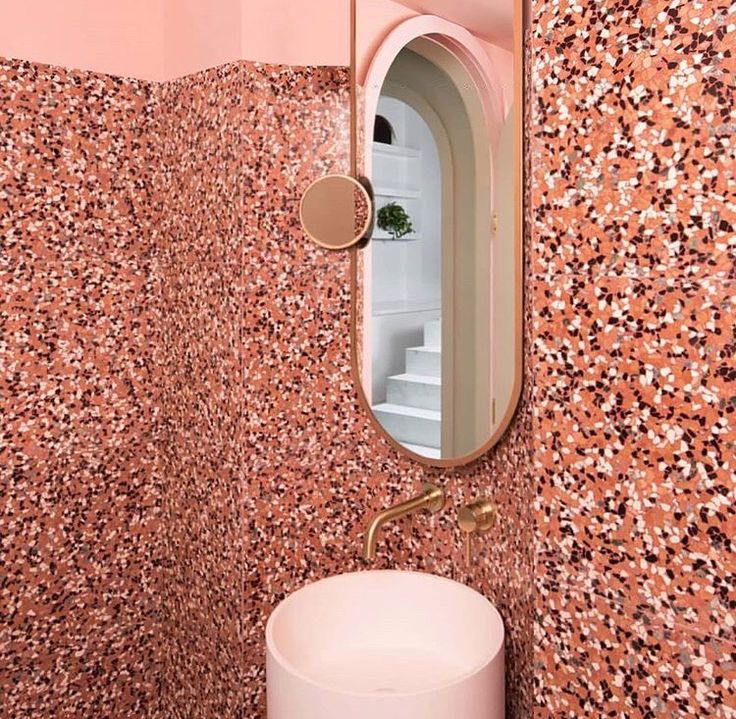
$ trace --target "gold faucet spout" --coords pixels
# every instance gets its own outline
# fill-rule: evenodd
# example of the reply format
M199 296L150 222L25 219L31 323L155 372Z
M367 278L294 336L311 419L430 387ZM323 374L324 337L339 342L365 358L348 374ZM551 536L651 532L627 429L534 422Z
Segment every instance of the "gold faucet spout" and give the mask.
M443 489L430 484L425 484L421 493L416 496L382 511L373 516L367 526L364 537L363 554L365 561L371 561L375 559L377 538L380 530L386 523L421 510L426 510L432 513L438 512L443 508L445 501L445 494Z

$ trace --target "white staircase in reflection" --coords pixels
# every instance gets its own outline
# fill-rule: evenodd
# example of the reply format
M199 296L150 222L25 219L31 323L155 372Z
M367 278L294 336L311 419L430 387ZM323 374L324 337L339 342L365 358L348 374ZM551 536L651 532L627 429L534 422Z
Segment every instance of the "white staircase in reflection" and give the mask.
M374 415L391 436L415 453L432 458L441 458L441 320L434 320L424 324L424 345L405 349L405 373L388 377L386 388L386 402L372 406Z

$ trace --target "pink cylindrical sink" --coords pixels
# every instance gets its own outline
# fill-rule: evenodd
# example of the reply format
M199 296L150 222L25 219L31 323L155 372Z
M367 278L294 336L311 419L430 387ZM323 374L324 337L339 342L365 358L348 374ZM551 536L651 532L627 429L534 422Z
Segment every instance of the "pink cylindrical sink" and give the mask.
M266 627L268 719L481 719L502 719L504 715L504 627L499 613L487 599L465 585L430 574L398 571L365 571L334 576L299 589L276 607Z

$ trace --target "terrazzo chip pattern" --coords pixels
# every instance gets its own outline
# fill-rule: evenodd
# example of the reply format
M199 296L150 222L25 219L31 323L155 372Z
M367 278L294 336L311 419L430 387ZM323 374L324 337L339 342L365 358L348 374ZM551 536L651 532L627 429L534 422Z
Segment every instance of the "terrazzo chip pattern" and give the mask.
M663 716L677 718L692 716L731 719L736 713L734 706L736 678L736 645L714 641L709 636L686 628L662 626L649 611L630 605L614 605L596 594L574 589L551 590L546 596L544 616L538 615L535 632L537 701L537 716L546 718L590 716L652 717Z
M534 3L532 155L533 262L534 464L537 477L536 526L535 717L629 716L735 716L736 708L733 654L736 644L736 391L736 286L736 182L733 37L736 10L730 2L604 2L555 0Z
M283 597L306 583L339 572L364 569L360 554L362 530L368 514L417 490L425 479L443 483L452 497L450 507L488 493L496 500L501 521L492 541L477 543L475 564L467 572L462 565L462 545L452 510L436 520L413 518L389 527L380 542L377 566L421 569L466 581L497 602L508 627L509 716L525 716L531 708L531 485L521 469L528 466L529 409L523 409L510 437L489 457L457 472L424 469L398 456L369 422L358 401L350 371L348 254L323 251L306 239L297 221L300 192L319 174L348 169L348 79L344 69L288 69L240 63L182 80L166 92L163 103L175 128L165 134L176 175L172 202L182 210L171 214L171 272L165 271L166 303L173 302L167 352L174 400L163 404L176 430L175 455L167 466L181 488L166 500L176 526L172 631L180 634L168 671L169 710L183 716L208 717L216 713L248 717L265 716L264 629L269 613ZM196 508L222 509L216 537ZM217 201L233 215L226 223L208 218L209 206ZM206 393L181 391L192 373L205 381ZM209 200L201 191L215 182L218 189ZM301 150L314 147L308 162ZM218 276L218 290L209 289Z
M528 444L530 414L526 402L510 438L492 455L458 472L423 469L399 457L379 436L359 406L350 374L348 256L327 253L307 242L297 222L299 193L320 173L348 169L348 77L345 69L285 68L245 63L227 65L162 86L8 60L2 66L3 92L2 303L3 429L3 566L11 569L3 581L3 707L14 716L264 717L263 630L269 612L288 592L325 575L362 568L359 540L367 514L433 480L444 484L456 504L491 492L502 518L495 541L478 545L474 567L464 570L454 516L398 524L387 531L377 566L422 569L467 581L494 600L507 620L510 714L521 716L531 705L531 530Z
M0 65L0 431L0 715L7 717L130 717L146 715L158 700L162 654L162 629L158 583L163 551L160 536L162 485L155 461L153 371L148 350L154 315L150 267L152 241L149 160L153 103L149 84L18 61L1 60Z
M508 716L734 716L735 582L734 357L735 207L733 6L724 2L550 0L532 3L532 227L526 302L528 358L522 402L510 433L496 450L466 469L427 470L401 458L375 431L357 400L349 368L349 260L308 244L298 226L298 194L317 174L347 170L347 75L342 69L277 67L238 62L162 86L16 61L0 64L0 207L2 467L0 689L11 716L264 717L263 628L272 606L304 582L359 567L360 536L365 516L432 479L447 487L453 506L489 494L497 505L500 523L465 570L454 516L408 519L386 529L376 565L429 570L471 584L497 603L507 625Z
M536 139L533 162L536 168L534 272L540 274L571 272L588 276L611 274L639 277L667 274L691 278L736 278L736 207L734 203L734 59L731 37L734 21L734 6L726 1L702 2L622 0L616 3L597 3L590 0L556 0L533 3L533 123Z

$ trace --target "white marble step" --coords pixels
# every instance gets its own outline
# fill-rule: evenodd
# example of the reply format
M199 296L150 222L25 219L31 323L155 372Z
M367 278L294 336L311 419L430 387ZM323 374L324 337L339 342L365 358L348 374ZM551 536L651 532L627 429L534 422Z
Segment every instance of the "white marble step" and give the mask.
M406 374L422 375L441 378L441 351L438 349L423 347L414 347L406 349Z
M441 350L441 320L433 320L425 323L424 328L424 346L432 349Z
M388 403L441 411L441 378L423 375L405 373L388 377L386 387L386 399Z
M439 448L429 447L403 442L402 445L409 450L422 456L435 459L441 459L441 451Z
M391 436L399 442L419 445L436 448L441 448L441 413L438 411L389 403L376 404L372 409L376 418Z

